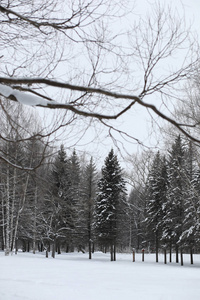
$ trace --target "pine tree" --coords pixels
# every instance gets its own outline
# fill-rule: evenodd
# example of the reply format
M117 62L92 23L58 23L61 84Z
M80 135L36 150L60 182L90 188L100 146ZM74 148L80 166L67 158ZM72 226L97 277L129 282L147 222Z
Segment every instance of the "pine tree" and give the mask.
M83 208L81 212L82 216L82 220L81 224L82 228L84 231L84 238L88 245L89 253L89 259L93 258L92 257L92 245L94 245L94 207L97 189L97 173L95 164L93 163L93 159L91 158L89 163L86 167L83 172L82 185L82 200Z
M76 153L75 148L69 160L68 161L68 171L67 169L69 181L70 183L69 188L67 191L67 198L69 210L70 213L69 213L68 217L70 221L71 225L71 234L70 238L71 250L74 251L74 247L78 247L79 251L83 249L83 247L82 228L80 223L81 215L81 196L80 185L81 175L80 164L79 159Z
M167 180L166 165L165 158L161 158L160 154L158 151L154 159L151 169L149 173L147 186L146 197L146 215L145 224L148 229L147 238L149 242L151 242L152 246L155 247L156 253L156 262L158 262L158 253L160 245L160 240L162 235L163 227L163 205L166 201L167 185Z
M99 242L105 246L109 246L111 255L111 261L116 259L116 249L117 239L119 232L119 227L118 229L120 214L120 205L124 200L126 193L125 181L124 181L121 168L117 159L117 157L112 149L105 160L105 163L102 169L102 176L98 183L99 192L97 197L96 210L96 228Z
M49 212L51 216L49 219L49 215L46 216L49 221L47 223L47 227L51 226L51 235L50 237L53 242L52 245L52 256L54 257L57 246L60 247L61 240L66 239L68 232L70 229L70 223L67 216L68 212L67 194L67 190L69 183L67 176L67 157L66 152L63 145L61 145L57 155L54 161L52 170L51 179L52 184L51 185L51 191L52 195L51 200L51 208ZM60 253L60 249L59 250Z
M194 145L190 142L187 150L185 159L186 163L186 168L187 180L186 184L187 192L185 196L185 203L183 227L183 232L180 238L180 242L183 244L186 249L190 249L191 259L191 264L193 264L193 250L195 246L199 246L200 242L199 226L200 222L200 209L199 211L200 203L200 171L196 161L195 154L195 149Z
M165 214L164 219L164 226L165 228L163 234L163 240L167 243L171 254L172 246L173 245L175 246L176 254L176 262L178 262L178 254L179 246L181 249L181 258L182 256L182 246L179 240L183 231L183 227L185 202L185 193L186 177L184 159L185 151L183 146L182 141L180 136L178 136L172 145L171 150L169 154L168 164L169 176L168 175L169 181L169 186L167 194L167 201L164 207ZM171 262L171 255L170 260Z

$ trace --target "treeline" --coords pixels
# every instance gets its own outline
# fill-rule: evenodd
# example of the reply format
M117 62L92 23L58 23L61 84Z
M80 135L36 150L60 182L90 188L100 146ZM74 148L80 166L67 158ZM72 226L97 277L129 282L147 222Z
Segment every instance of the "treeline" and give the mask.
M83 251L89 251L89 258L91 258L93 250L111 251L111 260L116 260L116 247L120 244L121 249L127 245L124 241L125 223L127 211L127 201L126 188L121 167L113 150L109 152L108 156L105 160L105 164L102 168L102 174L98 173L92 157L88 163L81 162L75 150L68 157L63 145L61 145L60 149L56 155L50 160L46 158L41 166L34 169L41 160L41 156L44 152L44 145L41 141L26 141L27 147L20 150L16 145L12 149L12 143L9 144L10 160L14 165L3 162L0 163L1 173L0 181L1 185L1 224L0 228L1 248L7 255L15 249L16 253L19 248L25 251L33 250L33 252L46 250L46 255L51 249L53 258L56 252L61 253L61 251L69 252L74 250ZM31 160L30 170L17 167L19 160L26 160L26 164Z
M179 135L172 144L166 157L157 152L153 160L143 192L144 198L144 208L143 235L144 245L151 250L156 252L156 261L158 261L158 252L162 250L165 254L165 263L166 261L166 253L169 252L169 261L172 262L172 251L176 251L176 262L179 262L179 254L180 252L181 264L183 264L183 252L190 252L191 256L191 263L193 263L193 251L199 251L200 243L200 169L198 161L198 153L191 142L185 144Z
M198 161L198 152L191 142L185 142L179 135L173 142L165 156L158 152L152 156L150 167L144 180L136 185L128 196L126 188L125 175L113 150L109 152L100 171L96 167L92 158L87 161L78 156L75 150L68 154L62 144L57 154L53 155L42 140L35 139L23 141L23 147L16 143L6 141L4 150L9 158L9 163L1 160L0 169L0 193L1 197L0 220L0 246L7 256L11 251L21 249L25 251L46 251L47 256L50 250L53 257L62 251L69 252L77 250L90 253L88 258L92 258L92 252L98 250L111 252L111 260L116 260L116 251L130 251L133 247L138 251L144 248L148 251L155 252L157 262L159 251L168 252L171 262L173 250L176 252L176 259L178 263L178 254L181 253L181 263L183 263L183 252L191 252L191 263L194 251L199 251L200 243L199 217L200 213L200 169ZM22 168L23 164L31 168Z

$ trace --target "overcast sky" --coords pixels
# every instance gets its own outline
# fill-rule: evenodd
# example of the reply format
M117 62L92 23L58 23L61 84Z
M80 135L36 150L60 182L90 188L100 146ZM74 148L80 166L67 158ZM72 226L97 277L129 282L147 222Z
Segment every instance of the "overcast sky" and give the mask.
M149 116L144 108L141 109L136 107L133 115L130 111L124 118L121 118L118 124L119 128L125 131L139 139L145 144L149 145L149 134L153 131L151 143L150 145L153 146L156 141L154 138L154 129L150 120ZM166 0L159 0L159 3L163 3L166 5L175 6L180 17L185 15L185 18L189 25L191 22L193 30L200 30L200 0L172 0L174 1ZM90 136L95 135L95 131L91 128L89 137L80 141L79 143L82 147L77 145L75 146L77 150L82 150L80 151L88 150L90 154L104 159L108 153L109 149L114 145L110 139L106 139L100 140L100 144L98 144L98 139L91 144L86 143L91 140ZM153 4L158 1L148 0L136 0L134 9L134 13L143 16L147 7L149 7L149 4ZM122 148L126 148L129 153L133 153L137 151L138 147L137 143L127 143L123 141L117 145L121 148L124 155L125 153ZM130 1L131 5L135 2L134 1Z
M174 1L166 0L159 0L159 3L161 3L175 7L180 17L184 16L188 26L191 24L191 30L200 34L200 4L200 0L172 0ZM156 141L154 138L154 126L152 129L152 123L149 117L145 112L144 108L138 110L138 114L134 114L134 121L130 114L129 117L125 117L125 128L130 131L131 127L136 137L140 139L145 143L148 144L149 135L153 132L152 137L150 144L151 146L156 145ZM145 8L149 7L149 4L153 4L158 1L148 0L144 0L140 1L135 1L136 5L135 7L135 11L142 15L141 16L145 14ZM133 152L137 151L138 147L133 144L131 145L127 143L128 151L131 154L131 147L133 148ZM200 35L199 36L199 42L200 40ZM156 133L159 135L159 132Z

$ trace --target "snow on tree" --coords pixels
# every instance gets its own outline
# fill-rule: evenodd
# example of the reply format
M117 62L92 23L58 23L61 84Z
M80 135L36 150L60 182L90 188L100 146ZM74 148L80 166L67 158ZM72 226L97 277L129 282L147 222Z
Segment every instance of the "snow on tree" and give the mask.
M156 262L158 262L158 253L160 245L160 241L162 234L163 226L162 226L164 214L163 209L163 205L166 201L167 186L167 182L166 163L165 158L161 157L159 152L156 153L148 178L147 183L146 198L145 223L147 230L147 240L151 243L151 247L155 247L156 253Z
M98 237L99 243L104 246L110 247L111 261L116 259L116 250L117 240L119 233L119 226L120 216L122 204L126 197L126 191L125 182L123 178L122 170L116 157L112 148L105 160L104 166L102 168L102 176L98 183L98 188L99 190L96 202L96 230Z
M197 163L196 157L197 153L194 145L190 142L186 150L185 161L186 174L187 178L186 184L187 192L185 196L185 203L183 227L183 231L179 239L179 241L185 249L189 249L191 256L191 263L193 263L193 254L194 248L200 246L200 236L199 232L200 228L200 213L199 209L200 205L200 172L199 167Z
M89 254L89 259L93 258L92 257L92 249L94 245L94 238L95 240L94 231L94 206L96 197L97 189L97 170L92 158L91 158L89 163L86 166L82 172L82 181L81 179L82 188L81 192L82 196L81 195L82 203L82 208L81 212L82 218L81 225L83 232L84 230L83 236L85 241L88 246Z
M71 156L67 158L66 152L62 144L53 164L51 179L52 180L51 184L53 216L54 216L52 224L54 233L54 242L57 248L61 245L65 244L66 251L73 251L75 246L78 246L80 235L80 228L78 223L80 199L80 170L79 161L75 149Z
M175 140L171 147L171 151L169 152L168 165L168 171L169 185L167 193L167 201L164 206L165 215L163 221L164 224L163 239L167 243L171 253L172 244L175 246L176 252L176 262L178 262L178 254L179 246L182 252L182 246L179 242L179 239L182 233L183 229L184 214L186 189L185 190L186 184L185 161L184 157L185 151L180 134Z
M131 192L128 199L129 211L128 216L129 214L129 218L128 241L129 249L136 248L134 249L138 250L142 248L142 243L144 240L144 231L145 233L144 226L144 222L145 216L144 218L145 204L145 193L143 187L139 186L141 187L134 188Z
M168 7L157 2L149 5L150 11L143 14L136 18L135 9L131 9L132 1L127 1L127 5L123 5L118 1L114 0L68 1L64 2L60 0L30 1L14 1L2 0L0 6L0 18L2 41L1 46L0 95L7 100L34 106L41 106L46 109L65 111L60 118L53 118L51 123L46 130L48 135L54 134L57 129L64 126L72 126L80 129L77 133L78 139L87 131L88 126L103 125L111 137L117 142L118 133L126 139L134 140L141 143L131 132L125 132L118 128L114 121L111 126L109 120L115 120L129 112L134 116L135 110L131 108L139 105L142 112L148 110L172 124L193 140L200 142L187 128L199 126L198 120L187 120L188 127L174 119L174 112L169 104L167 115L165 108L167 103L181 102L179 85L184 84L189 77L193 77L199 65L198 42L193 35L190 27L186 29L186 21L177 12L175 4ZM153 94L154 96L147 101L142 100ZM80 121L83 128L79 127Z
M22 217L30 192L29 186L31 175L26 171L32 169L41 165L41 156L46 152L47 146L43 139L36 134L32 141L35 140L41 147L40 152L37 158L37 165L35 157L36 153L34 148L27 136L32 130L36 129L36 125L32 126L35 120L32 114L28 113L22 107L5 103L1 100L0 104L2 109L1 112L1 140L0 144L3 157L1 164L1 174L2 209L1 213L2 217L1 222L3 239L3 248L5 245L5 254L8 255L10 251L14 249L18 236L24 236L23 232L25 232L25 225L23 231L21 226L23 222ZM5 109L8 109L9 113L9 119L6 113ZM26 124L26 128L22 127Z

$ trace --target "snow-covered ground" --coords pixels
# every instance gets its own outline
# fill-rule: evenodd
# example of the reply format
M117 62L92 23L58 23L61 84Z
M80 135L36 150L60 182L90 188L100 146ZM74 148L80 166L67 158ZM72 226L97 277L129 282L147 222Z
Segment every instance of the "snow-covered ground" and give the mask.
M136 254L136 262L132 263L132 254L117 254L117 262L110 262L109 254L95 253L92 260L89 260L87 254L78 253L57 255L55 259L49 258L45 258L45 254L19 253L16 255L5 257L3 252L0 253L0 300L22 300L26 299L35 300L104 300L124 300L128 299L143 300L200 300L200 255L194 256L194 264L192 267L189 262L189 256L184 255L185 265L181 266L174 263L165 265L163 263L163 256L160 254L160 262L155 264L155 255L145 255L145 262L141 262L141 254Z

